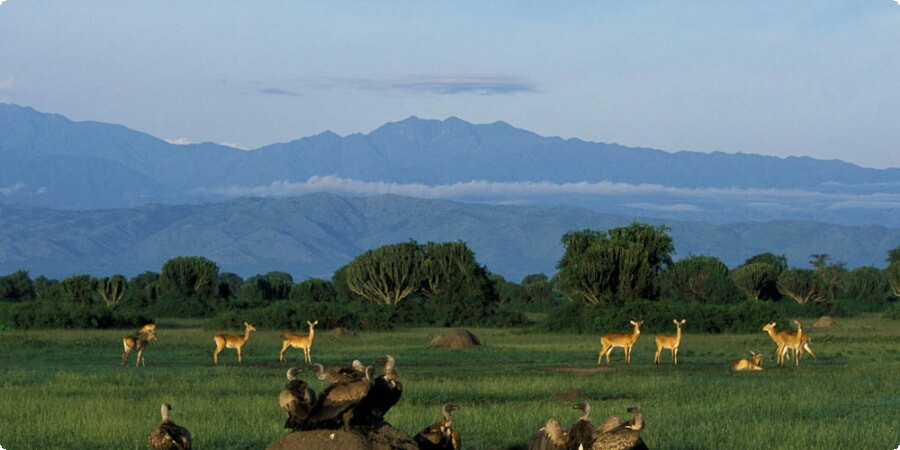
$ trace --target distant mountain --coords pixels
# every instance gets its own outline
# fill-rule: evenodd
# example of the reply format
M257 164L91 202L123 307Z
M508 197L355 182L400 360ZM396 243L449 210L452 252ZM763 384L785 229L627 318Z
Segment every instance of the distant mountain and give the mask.
M782 158L745 154L673 152L542 136L498 122L478 126L453 117L442 121L411 118L383 126L370 133L342 137L330 132L247 151L214 144L176 145L121 126L92 122L72 122L64 117L14 105L0 103L0 199L29 205L58 209L126 208L149 204L199 204L247 196L285 197L320 191L351 195L385 193L493 204L571 205L611 214L718 223L775 220L811 220L838 224L900 226L900 169L869 169L838 161L824 161L807 158Z
M149 270L158 272L164 262L175 256L202 255L218 263L222 271L235 272L245 276L277 270L292 273L298 280L309 276L330 278L334 270L371 247L414 239L420 242L463 240L474 250L479 261L491 270L517 282L529 273L553 274L563 249L559 240L565 232L587 228L603 230L630 224L635 217L606 215L580 208L482 205L440 200L424 200L391 195L348 197L326 194L313 194L280 199L239 199L206 205L149 205L132 208L80 211L43 209L0 201L0 275L21 269L59 279L75 274L87 273L103 276L120 273L130 276ZM900 246L900 229L877 226L850 227L810 222L737 223L725 226L703 223L641 218L641 222L670 226L678 258L699 254L716 256L732 267L763 251L786 255L793 266L807 267L810 253L829 253L835 262L844 261L851 268L869 265L883 267L888 250Z

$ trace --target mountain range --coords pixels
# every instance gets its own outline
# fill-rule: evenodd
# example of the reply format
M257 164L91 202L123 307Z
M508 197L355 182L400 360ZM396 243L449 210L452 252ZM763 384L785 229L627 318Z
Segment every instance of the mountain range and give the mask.
M757 253L769 251L788 256L790 263L804 267L811 253L827 253L850 266L883 265L887 250L900 246L900 169L870 169L843 162L799 157L781 158L748 154L677 152L542 136L499 122L475 125L459 119L429 120L413 117L384 125L370 133L341 136L329 132L247 151L213 143L178 145L119 125L76 121L17 105L0 104L0 273L21 269L57 277L80 273L132 274L158 269L170 257L188 254L207 255L225 270L247 275L281 269L299 276L330 276L332 271L369 247L408 240L466 240L489 269L514 279L535 272L552 273L562 251L560 239L564 232L583 228L606 229L639 221L670 226L679 258L695 253L716 256L732 266Z

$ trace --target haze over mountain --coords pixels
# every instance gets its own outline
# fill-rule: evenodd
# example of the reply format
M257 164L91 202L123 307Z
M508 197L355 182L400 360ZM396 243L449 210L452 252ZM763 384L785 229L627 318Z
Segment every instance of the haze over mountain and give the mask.
M528 273L553 273L562 251L560 239L565 232L587 228L603 230L637 221L671 226L678 258L694 254L716 255L732 267L759 252L785 253L792 265L805 266L811 253L826 253L849 266L883 265L887 251L900 245L900 169L869 169L838 161L717 153L675 152L541 136L498 122L478 126L453 117L442 121L414 118L386 124L370 133L342 137L330 132L247 151L211 143L178 145L118 125L70 120L17 105L0 104L0 273L23 269L57 278L79 273L104 274L156 271L172 256L198 254L216 261L223 270L248 275L278 270L301 276L330 277L332 271L369 248L394 242L465 240L489 269L517 281Z
M400 122L388 123L370 133L341 136L329 132L247 151L211 143L178 145L121 126L92 122L72 122L64 117L10 104L0 104L0 198L24 204L60 209L83 209L131 207L150 203L193 204L246 196L281 197L321 191L355 195L382 193L487 203L582 206L599 212L724 223L749 220L812 220L843 224L900 225L900 169L869 169L838 161L824 161L803 157L782 158L745 154L673 152L542 136L499 122L477 125L455 118L438 121L411 117Z

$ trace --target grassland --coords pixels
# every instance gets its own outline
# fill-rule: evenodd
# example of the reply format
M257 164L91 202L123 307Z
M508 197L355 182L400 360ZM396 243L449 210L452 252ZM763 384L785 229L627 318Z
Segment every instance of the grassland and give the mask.
M677 368L670 365L667 351L660 367L653 366L653 333L673 330L645 330L634 350L632 365L624 366L621 350L614 351L612 368L595 371L598 348L597 336L555 335L517 330L473 329L485 345L468 351L428 348L427 343L443 329L417 329L334 338L319 329L313 348L313 360L329 365L346 364L356 357L370 363L385 352L396 356L404 387L404 398L386 417L393 425L412 434L437 419L441 403L452 400L463 407L454 415L467 449L501 449L526 443L533 432L551 416L570 424L578 417L571 401L556 395L579 388L587 394L596 423L611 414L624 415L629 404L641 403L648 423L643 439L653 449L892 449L900 445L900 323L870 316L843 320L838 328L809 329L818 360L803 359L800 367L773 368L771 354L775 347L764 332L738 335L692 334L687 323ZM7 449L144 449L148 432L159 424L159 403L171 402L175 421L191 429L197 449L261 449L286 432L276 398L285 381L285 368L302 363L302 351L288 350L289 365L277 363L281 330L258 330L244 348L244 363L238 366L233 349L221 353L219 366L212 365L213 334L188 321L162 320L158 338L145 353L146 368L134 369L132 354L127 368L119 367L123 330L0 331L0 445ZM748 355L748 349L766 353L764 372L734 373L729 370L730 362Z

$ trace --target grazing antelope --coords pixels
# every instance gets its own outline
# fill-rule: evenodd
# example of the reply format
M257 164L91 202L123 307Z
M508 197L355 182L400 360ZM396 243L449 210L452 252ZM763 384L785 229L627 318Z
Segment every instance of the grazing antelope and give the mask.
M677 366L677 355L682 333L682 327L686 321L685 319L680 320L674 319L673 320L677 328L676 335L657 335L655 339L657 349L654 358L654 364L659 364L661 351L664 349L670 349L672 354L673 364Z
M244 321L245 331L243 335L219 334L215 335L214 339L216 344L216 348L214 352L214 363L218 364L218 354L225 348L236 348L239 365L241 362L241 348L249 338L251 332L257 329L250 324Z
M600 340L602 347L599 354L598 361L599 366L604 355L606 356L607 365L610 365L609 356L613 349L617 347L623 347L625 354L626 364L630 364L631 354L631 349L638 339L640 332L640 326L644 320L639 321L631 320L630 322L634 327L633 333L609 333L601 337Z
M286 332L282 334L283 343L279 357L279 361L286 362L285 353L288 348L292 347L302 349L304 353L305 362L311 365L311 357L310 353L312 344L314 339L314 327L318 324L318 320L312 322L306 321L309 326L309 333L302 335L293 334Z
M762 365L762 354L751 351L752 359L745 358L735 361L732 365L732 371L759 371L763 370Z
M145 332L143 327L136 335L128 335L122 338L124 350L122 356L122 366L124 367L126 363L128 355L132 350L137 350L135 368L139 365L145 366L143 355L143 352L149 344L152 341L157 339L154 330L155 326L151 331Z

